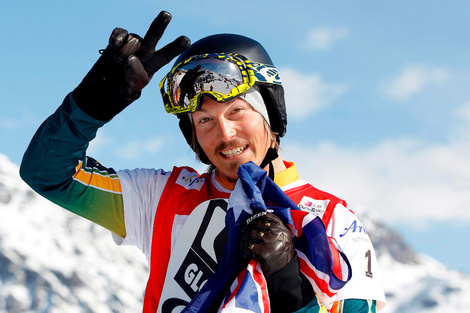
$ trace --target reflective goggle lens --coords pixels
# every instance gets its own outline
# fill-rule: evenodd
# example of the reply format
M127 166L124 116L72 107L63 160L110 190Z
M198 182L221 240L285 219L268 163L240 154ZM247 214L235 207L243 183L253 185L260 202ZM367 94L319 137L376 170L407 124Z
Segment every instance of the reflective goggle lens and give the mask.
M169 88L171 100L178 108L194 110L193 106L197 106L197 103L191 103L191 100L196 101L195 96L203 92L207 91L218 98L222 99L226 96L229 96L234 88L238 91L236 88L243 83L243 77L239 66L231 61L211 58L209 59L196 60L188 63L177 69L170 79L170 84Z
M259 82L275 84L281 84L277 70L274 66L260 63L253 63L240 55L232 54L213 54L194 56L179 64L160 82L160 90L164 101L166 112L175 114L195 112L200 104L199 100L201 95L206 95L211 97L220 102L229 100L245 92L258 81Z

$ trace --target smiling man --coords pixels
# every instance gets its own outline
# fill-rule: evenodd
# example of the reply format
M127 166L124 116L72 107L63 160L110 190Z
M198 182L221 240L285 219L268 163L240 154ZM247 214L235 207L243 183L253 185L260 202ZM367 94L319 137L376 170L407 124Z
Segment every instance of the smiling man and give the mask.
M268 54L257 41L240 35L220 34L203 38L191 45L187 37L181 37L157 51L155 47L171 18L168 12L160 12L143 39L118 27L112 32L108 46L77 88L67 96L61 106L39 128L25 153L20 171L22 177L34 190L55 203L110 230L117 244L135 245L145 254L150 266L149 278L144 297L144 312L218 311L223 299L218 299L210 306L198 301L208 289L210 278L223 274L218 266L227 258L226 247L233 234L227 232L225 225L228 198L245 196L236 192L241 165L250 162L267 171L283 195L294 203L295 209L321 218L323 233L329 237L330 244L322 244L317 237L307 238L306 244L325 254L326 259L339 260L335 242L341 247L352 271L352 279L344 279L333 263L332 274L321 274L329 280L344 281L334 292L315 283L296 236L301 236L273 211L259 213L248 218L242 228L236 255L240 262L258 261L265 281L272 312L373 312L385 302L373 247L366 232L353 212L346 208L346 202L299 179L295 163L283 161L278 152L280 139L285 135L287 122L283 91L279 74ZM180 54L173 67L159 84L166 112L177 115L183 136L202 162L209 165L208 172L200 174L190 167L174 167L170 172L160 169L112 170L86 155L87 146L100 128L140 96L141 91L160 68ZM334 303L322 303L321 289L335 299ZM227 291L223 285L222 297Z
M264 159L269 148L275 144L275 138L271 132L266 128L265 119L247 102L240 97L231 100L222 104L208 97L206 97L201 108L192 114L192 119L194 126L197 141L210 161L216 169L215 176L218 181L232 190L238 178L237 173L239 166L247 162L252 161L256 164L261 164ZM274 160L274 169L278 172L286 168L280 157Z

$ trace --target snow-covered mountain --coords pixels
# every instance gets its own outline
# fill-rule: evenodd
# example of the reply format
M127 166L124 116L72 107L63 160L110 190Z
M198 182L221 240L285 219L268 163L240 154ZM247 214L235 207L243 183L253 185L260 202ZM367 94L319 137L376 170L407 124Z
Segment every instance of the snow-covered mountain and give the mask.
M109 232L52 204L35 193L19 178L17 166L13 164L4 156L0 154L0 312L140 312L142 307L142 293L145 287L148 268L145 259L138 249L131 247L119 247L114 244ZM388 304L381 312L385 313L400 312L470 312L470 276L447 268L428 256L415 254L402 240L399 235L378 219L365 216L361 219L373 241L382 271Z
M361 219L370 236L377 254L383 280L387 301L386 307L379 312L386 313L412 313L470 312L470 275L459 271L450 269L427 255L419 255L412 251L399 235L381 221L364 215Z
M0 312L118 312L140 312L142 307L142 296L145 286L147 274L147 263L142 253L135 247L119 247L115 245L109 231L102 228L52 204L32 191L19 177L17 166L8 161L6 157L0 155Z

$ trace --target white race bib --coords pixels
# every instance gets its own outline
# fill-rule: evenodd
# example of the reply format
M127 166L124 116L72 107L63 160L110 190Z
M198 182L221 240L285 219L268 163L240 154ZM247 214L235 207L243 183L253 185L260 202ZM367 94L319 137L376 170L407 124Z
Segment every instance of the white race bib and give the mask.
M199 204L188 217L181 230L172 251L161 296L158 313L172 313L181 312L194 296L202 287L208 279L215 271L220 260L227 240L227 234L225 228L225 218L227 207L227 199L212 199Z

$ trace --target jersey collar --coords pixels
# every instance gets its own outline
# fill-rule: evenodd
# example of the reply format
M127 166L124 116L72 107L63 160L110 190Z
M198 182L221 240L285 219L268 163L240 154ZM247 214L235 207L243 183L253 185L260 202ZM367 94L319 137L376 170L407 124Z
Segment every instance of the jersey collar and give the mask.
M289 184L298 180L299 176L294 162L291 162L283 161L286 167L286 169L280 172L275 174L274 181L277 185L281 188Z
M298 180L299 176L294 162L283 161L286 167L286 169L282 171L275 174L274 181L277 185L281 188L289 184ZM215 186L219 191L224 192L230 193L231 191L230 186L225 186L219 182L216 178L214 170L211 176L212 181L213 181Z

